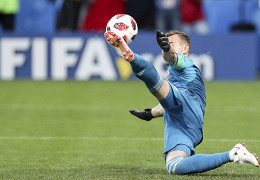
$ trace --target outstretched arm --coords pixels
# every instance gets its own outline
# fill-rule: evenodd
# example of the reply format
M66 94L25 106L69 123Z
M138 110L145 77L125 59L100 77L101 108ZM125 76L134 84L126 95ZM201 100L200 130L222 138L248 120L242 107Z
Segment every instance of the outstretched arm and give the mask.
M166 63L170 64L174 64L177 60L177 55L174 50L172 46L172 45L171 41L170 43L168 37L163 33L158 30L156 32L156 37L158 45L160 46L162 50L162 54L164 59L166 62Z

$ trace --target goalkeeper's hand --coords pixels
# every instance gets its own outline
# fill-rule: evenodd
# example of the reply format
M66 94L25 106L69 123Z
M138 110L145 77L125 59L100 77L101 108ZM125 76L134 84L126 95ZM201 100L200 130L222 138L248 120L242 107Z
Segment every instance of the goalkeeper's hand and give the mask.
M149 121L153 118L155 118L151 113L151 109L145 109L144 111L134 110L129 110L130 113L135 116L143 120L148 121Z
M156 30L156 38L157 42L161 48L164 52L168 52L170 50L170 46L168 38L166 35L158 30Z

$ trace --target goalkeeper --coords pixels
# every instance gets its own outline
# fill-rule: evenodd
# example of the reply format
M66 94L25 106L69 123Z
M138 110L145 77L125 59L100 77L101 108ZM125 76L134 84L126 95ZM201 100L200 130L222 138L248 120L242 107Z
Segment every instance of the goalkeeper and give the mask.
M121 37L115 33L110 31L104 34L107 41L116 51L122 57L129 62L136 77L143 81L148 89L158 100L160 104L151 110L148 109L143 112L135 111L131 112L143 119L149 120L154 117L164 116L165 131L164 144L165 142L164 153L166 168L170 174L188 174L208 171L229 162L250 163L259 167L258 159L246 149L243 144L237 144L231 151L207 155L205 154L195 154L194 148L203 140L203 120L206 102L205 90L200 71L189 58L190 48L190 39L185 33L177 31L171 31L165 34L159 31L156 32L156 38L158 43L162 50L162 54L164 59L169 66L169 76L167 81L161 78L152 64L131 50Z

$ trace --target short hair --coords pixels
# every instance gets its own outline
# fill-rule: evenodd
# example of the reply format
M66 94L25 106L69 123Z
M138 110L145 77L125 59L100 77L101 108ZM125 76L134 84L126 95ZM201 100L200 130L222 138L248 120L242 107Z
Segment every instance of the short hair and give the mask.
M185 33L180 31L174 30L170 31L164 35L168 36L167 37L174 35L178 35L182 41L186 42L187 44L188 42L189 48L188 54L189 52L190 54L190 49L191 45L190 44L190 40L189 36Z

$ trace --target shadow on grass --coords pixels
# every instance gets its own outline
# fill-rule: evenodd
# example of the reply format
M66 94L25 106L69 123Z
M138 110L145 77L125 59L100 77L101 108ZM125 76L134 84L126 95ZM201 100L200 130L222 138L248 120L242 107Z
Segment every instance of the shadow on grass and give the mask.
M251 172L248 172L244 173L240 171L236 172L232 171L228 172L219 172L219 173L215 171L214 170L203 173L199 173L187 175L169 175L166 169L162 166L158 166L158 168L150 167L144 167L121 165L112 165L106 166L107 165L102 165L97 167L109 177L113 176L118 178L122 178L122 177L126 178L143 179L141 178L148 179L173 179L171 178L178 179L260 179L260 174L256 172L255 173Z
M223 172L217 173L213 171L210 171L206 173L201 173L189 175L179 175L173 176L169 175L164 166L159 165L156 167L153 165L149 167L135 166L128 164L93 164L83 164L76 166L72 167L68 166L63 167L55 166L49 167L43 166L39 167L28 167L8 169L1 169L0 179L37 179L41 178L42 179L190 179L214 179L260 179L260 175L256 173L248 173L242 174L242 172L234 173L234 171L230 171L230 173Z
M186 175L187 176L197 178L199 177L210 178L208 177L213 178L221 179L224 178L228 178L239 179L237 178L246 179L260 179L260 174L242 174L226 173L217 173L219 174L215 173L200 173L196 174Z
M100 173L101 174L105 175L107 177L115 177L121 179L121 178L126 179L124 178L135 179L173 179L171 178L178 179L230 179L260 179L260 174L256 173L250 173L250 172L243 174L242 172L234 173L234 171L230 171L230 173L217 173L213 171L188 175L169 175L166 169L162 166L157 168L151 167L144 167L121 165L110 165L112 164L108 165L109 166L103 165L98 166L95 168L98 168Z

